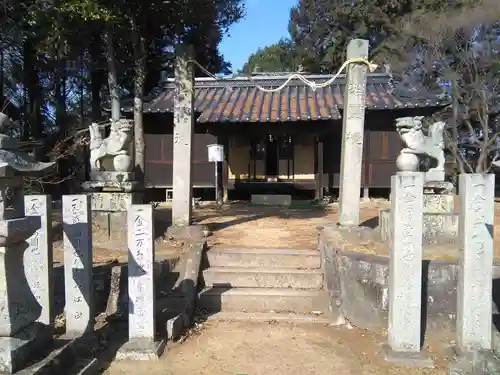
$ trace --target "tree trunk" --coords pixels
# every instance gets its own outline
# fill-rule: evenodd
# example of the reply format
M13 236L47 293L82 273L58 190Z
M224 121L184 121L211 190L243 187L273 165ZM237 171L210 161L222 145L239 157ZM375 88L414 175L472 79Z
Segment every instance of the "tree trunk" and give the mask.
M144 182L145 160L145 146L144 137L143 114L143 103L144 87L146 72L146 52L145 39L141 34L136 24L132 20L132 27L134 35L134 106L133 110L134 120L134 144L135 176L137 181Z
M118 86L118 77L116 59L114 44L113 31L112 26L108 24L105 36L106 42L106 55L108 67L108 81L110 98L111 106L111 117L112 121L118 121L120 118L120 100Z
M452 117L451 121L452 131L452 145L451 150L453 154L459 173L466 173L464 162L460 149L458 129L459 125L459 104L457 94L456 86L454 86L458 83L454 79L452 82Z
M93 122L100 122L102 119L101 96L101 90L104 84L105 76L103 69L100 69L101 55L101 44L102 40L100 34L96 34L94 37L90 47L90 51L91 63L92 64L90 73L91 77L91 114Z
M30 136L36 139L40 139L43 131L42 126L41 106L43 101L37 69L36 54L33 41L29 39L27 39L24 44L23 49L23 78L25 89L25 111L23 125L20 136L21 140L26 140L30 138Z
M4 93L5 86L4 79L4 65L5 67L4 60L4 49L2 48L0 52L0 88L1 92L0 93L2 100L7 99Z

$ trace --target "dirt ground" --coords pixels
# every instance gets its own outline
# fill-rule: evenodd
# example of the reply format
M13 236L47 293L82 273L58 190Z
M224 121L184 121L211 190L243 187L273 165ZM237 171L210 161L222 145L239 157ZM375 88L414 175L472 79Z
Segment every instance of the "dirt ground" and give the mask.
M231 247L287 248L294 249L314 249L317 245L318 227L338 222L338 205L333 204L323 207L310 207L288 208L253 206L240 206L236 205L224 208L216 213L209 213L214 209L206 209L206 213L197 215L197 223L206 224L212 233L208 240L210 246ZM360 213L360 221L373 225L378 217L380 207L385 207L383 202L373 202L369 204L362 203Z
M381 352L381 344L386 336L352 328L311 325L266 324L231 322L208 322L202 330L194 334L181 344L172 344L166 353L157 361L140 362L116 361L105 371L103 375L129 375L141 373L152 375L272 375L334 374L344 375L446 375L447 359L440 353L448 342L446 338L442 338L426 349L432 356L438 354L439 359L435 361L436 369L415 369L388 365L384 361Z

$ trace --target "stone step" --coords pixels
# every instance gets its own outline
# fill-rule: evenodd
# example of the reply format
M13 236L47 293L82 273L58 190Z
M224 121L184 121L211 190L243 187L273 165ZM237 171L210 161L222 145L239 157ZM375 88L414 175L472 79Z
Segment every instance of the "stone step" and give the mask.
M321 289L323 286L323 272L320 270L305 270L289 268L253 268L231 267L211 267L203 271L203 276L206 287L228 287L267 288L285 288L308 289Z
M215 312L223 311L234 312L288 312L310 314L314 312L326 313L328 309L327 303L329 299L323 290L305 290L285 288L216 288L208 288L199 293L198 308L204 312L210 311Z
M319 316L288 313L281 313L243 312L217 312L219 313L202 315L200 317L208 321L233 322L245 322L268 323L272 323L276 322L280 323L309 324L338 325L344 324L343 322L335 321L324 316Z
M208 261L210 266L215 267L283 267L287 267L305 269L321 268L321 260L319 251L307 249L302 250L280 249L229 248L213 248L207 252Z

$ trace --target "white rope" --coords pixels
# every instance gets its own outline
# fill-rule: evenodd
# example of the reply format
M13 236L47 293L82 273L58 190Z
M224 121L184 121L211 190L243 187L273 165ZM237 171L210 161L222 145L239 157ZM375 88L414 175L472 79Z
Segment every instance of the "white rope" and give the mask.
M294 73L289 76L283 84L276 88L272 89L268 89L260 86L252 76L245 75L250 81L254 83L255 87L261 91L270 93L280 91L288 85L292 80L297 79L301 81L308 86L315 92L318 88L323 88L328 86L332 84L347 66L352 63L361 63L367 65L370 72L377 70L378 65L374 64L363 58L354 58L348 60L344 62L338 71L333 77L326 81L321 83L316 83L318 82L308 80L305 76L299 73ZM192 63L199 67L204 73L215 80L226 81L233 80L229 78L218 77L210 72L195 60L188 60L187 63Z

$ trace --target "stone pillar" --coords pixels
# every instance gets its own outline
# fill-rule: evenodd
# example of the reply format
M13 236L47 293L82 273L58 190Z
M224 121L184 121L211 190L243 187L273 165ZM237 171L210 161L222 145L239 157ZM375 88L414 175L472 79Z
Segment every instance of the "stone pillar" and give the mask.
M129 340L118 352L117 359L155 359L163 352L166 340L156 341L155 310L155 300L156 296L154 275L155 253L154 239L155 240L153 215L155 210L149 203L142 205L133 205L128 211L127 219L128 223L128 245L129 251L128 274L129 316L128 322L129 326Z
M23 261L26 278L33 294L41 308L40 316L36 321L48 326L51 326L55 317L53 313L53 258L52 235L52 204L51 197L47 195L31 195L24 197L25 203L25 216L31 216L40 217L41 221L41 226L27 241L30 247L25 251Z
M62 219L64 254L65 303L66 329L66 335L70 337L76 337L94 330L94 293L92 247L91 222L91 199L89 195L65 195L62 199Z
M172 212L172 225L179 227L187 226L191 224L192 214L192 150L194 126L195 115L194 110L194 89L193 64L188 62L194 55L192 48L188 46L182 46L177 52L176 56L175 75L175 79L176 91L174 101L173 170L173 189Z
M386 347L385 358L388 362L425 367L432 365L432 360L420 352L421 344L422 261L423 253L422 247L423 237L423 195L424 173L418 172L399 172L391 178L392 243L390 249L388 345Z
M362 63L350 63L347 68L346 82L344 96L343 124L341 158L341 169L339 199L339 224L343 226L357 226L359 223L359 215L363 146L366 91L367 72L368 68L366 64ZM348 44L347 51L347 59L358 58L368 58L368 40L358 39L354 39Z
M493 248L494 244L493 235L495 174L460 174L459 179L460 209L459 228L460 241L464 256L459 260L459 269L457 295L457 348L464 353L476 350L491 350L492 338L492 286Z

